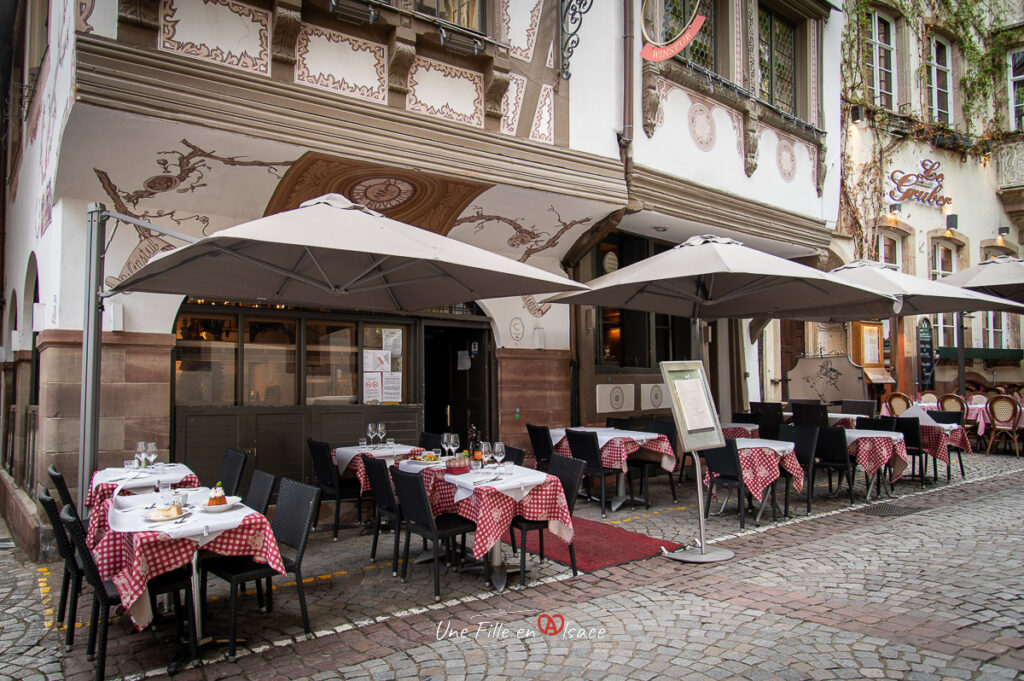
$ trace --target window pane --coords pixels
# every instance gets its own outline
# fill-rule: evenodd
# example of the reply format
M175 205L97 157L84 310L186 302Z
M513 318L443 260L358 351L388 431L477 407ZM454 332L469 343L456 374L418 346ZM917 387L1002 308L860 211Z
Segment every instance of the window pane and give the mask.
M175 404L182 406L232 406L236 404L237 318L232 316L202 316L180 315L176 325L175 370Z
M382 399L383 403L401 403L407 401L409 393L409 378L404 361L407 354L407 344L408 336L406 327L397 325L378 325L364 324L362 341L363 355L363 368L364 376L370 372L381 372ZM368 361L374 361L374 365L368 365Z
M772 96L771 80L772 76L772 51L771 47L772 33L772 17L765 9L759 9L759 53L760 75L760 98L771 102Z
M292 405L296 404L296 338L297 322L293 320L263 319L254 318L245 320L243 339L244 356L243 379L243 403L247 405L269 406Z
M622 311L617 308L601 308L601 353L600 358L602 362L613 363L621 363L622 359L621 327L622 319Z
M698 13L705 17L705 22L689 46L684 50L683 56L709 70L715 71L715 56L714 52L715 38L715 4L713 0L705 0L699 4ZM692 0L688 0L683 18L684 23L693 14L696 3Z
M358 364L357 325L352 323L310 321L306 327L306 404L330 403L353 404L357 402L359 379Z
M948 248L940 248L940 265L942 273L952 273L952 250Z
M448 22L480 32L484 32L482 0L418 0L416 4L416 11L433 16Z
M883 243L883 262L887 264L897 265L897 244L896 240L890 237L882 237Z
M790 113L795 112L795 90L794 86L795 68L795 28L790 24L774 16L774 44L773 56L775 60L775 81L773 85L773 103L780 108Z

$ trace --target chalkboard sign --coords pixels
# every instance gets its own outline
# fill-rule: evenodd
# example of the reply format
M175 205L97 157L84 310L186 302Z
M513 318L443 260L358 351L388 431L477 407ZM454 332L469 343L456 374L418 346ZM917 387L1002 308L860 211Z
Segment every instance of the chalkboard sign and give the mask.
M919 385L921 390L934 390L934 376L935 364L933 344L932 323L926 318L920 321L918 325L918 351L920 371L920 381Z

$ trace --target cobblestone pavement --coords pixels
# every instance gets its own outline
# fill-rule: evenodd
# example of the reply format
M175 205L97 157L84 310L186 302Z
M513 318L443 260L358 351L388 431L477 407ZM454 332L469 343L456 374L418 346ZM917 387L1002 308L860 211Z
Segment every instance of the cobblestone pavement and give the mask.
M573 577L566 566L529 559L529 586L494 594L478 576L442 573L443 603L433 604L429 565L416 566L405 584L391 577L387 534L374 564L368 561L370 539L349 528L335 544L325 526L313 535L305 566L313 636L303 636L294 585L278 580L274 616L259 615L252 594L243 601L240 634L248 639L235 662L225 660L223 647L206 650L202 666L185 669L172 677L181 681L231 679L404 679L655 679L1024 679L1024 460L1003 456L965 456L969 476L946 485L943 467L938 485L923 489L915 482L898 483L894 498L865 505L863 480L858 481L853 508L846 497L826 498L827 489L816 489L813 515L807 518L802 495L791 500L793 520L772 524L769 519L740 533L735 508L708 521L708 537L737 554L731 561L708 565L687 564L656 557ZM125 617L113 619L107 669L110 676L165 678L167 662L181 652L170 625L136 634ZM685 483L673 503L664 476L652 480L652 510L609 513L606 523L684 544L696 530L694 482ZM92 665L84 659L84 630L72 653L59 653L56 631L48 637L49 663L58 660L70 681L91 679ZM23 609L43 613L35 565L21 567L29 579L14 586ZM214 587L209 634L226 634L226 588ZM600 521L597 505L580 501L576 514ZM50 589L59 590L59 569L49 566ZM8 654L3 653L0 674L22 675L6 670ZM547 624L561 631L548 637L539 631Z

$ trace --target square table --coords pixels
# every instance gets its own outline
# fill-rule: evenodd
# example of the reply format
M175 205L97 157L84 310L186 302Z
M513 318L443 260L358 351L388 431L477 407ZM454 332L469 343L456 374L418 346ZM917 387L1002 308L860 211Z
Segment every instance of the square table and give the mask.
M521 516L529 520L548 520L548 530L567 543L572 541L574 529L560 480L555 476L520 466L512 466L512 475L498 477L498 468L490 467L458 475L449 473L445 464L426 465L406 460L397 464L400 470L421 473L434 516L451 511L477 523L473 546L473 555L477 560L488 554L487 567L491 582L500 592L508 580L501 543L501 538L515 516Z
M616 495L608 503L612 511L618 511L626 500L625 479L624 473L628 471L628 459L630 455L643 448L661 455L661 468L671 474L675 470L676 458L671 444L665 435L653 432L624 430L608 427L576 427L571 429L596 433L601 453L602 463L605 467L618 469ZM550 433L556 454L572 457L571 451L565 433L566 428L550 428Z
M424 453L424 448L416 446L397 443L392 446L388 444L359 446L359 445L339 447L332 450L332 456L342 475L347 469L351 469L359 480L361 492L366 492L370 490L370 483L360 454L367 454L375 458L384 459L389 467L397 461L405 459Z
M833 427L854 428L856 424L856 419L866 415L861 414L857 414L834 412L830 412L827 414L829 426ZM793 412L789 411L783 411L783 418L787 423L792 420Z
M745 423L722 422L721 426L723 437L728 438L759 438L759 427L757 424Z
M151 491L161 482L169 482L174 487L198 487L200 483L198 478L188 466L178 463L160 463L142 468L121 468L111 467L96 471L92 477L84 505L90 507L113 495L116 488L123 494L132 494L136 491Z
M780 466L792 475L794 491L800 492L803 488L804 472L795 454L795 446L794 442L755 438L735 438L744 484L748 492L760 503L757 518L758 522L765 503L764 492L781 474ZM705 469L704 484L710 488L711 478L710 472Z
M241 504L224 512L212 513L199 509L209 497L209 488L200 488L188 494L188 504L193 507L183 521L153 522L144 519L145 512L160 499L158 492L107 498L91 515L104 514L109 529L92 549L101 578L113 580L123 603L138 631L144 629L152 620L147 588L149 579L194 561L199 548L223 555L252 556L255 561L268 564L282 575L285 571L272 529L264 516ZM199 601L198 575L193 564L193 596ZM197 601L196 613L202 612ZM197 634L201 635L201 626L197 626Z
M886 464L890 464L892 471L891 481L894 482L902 476L908 464L907 452L903 434L899 432L861 429L845 429L845 433L848 450L850 454L870 478ZM870 498L874 485L873 480L866 493L866 499ZM885 482L879 474L879 478L884 486Z

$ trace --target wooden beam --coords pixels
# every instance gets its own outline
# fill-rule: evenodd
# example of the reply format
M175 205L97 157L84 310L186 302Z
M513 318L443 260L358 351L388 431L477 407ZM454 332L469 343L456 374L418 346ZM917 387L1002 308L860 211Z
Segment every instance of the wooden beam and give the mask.
M579 237L576 241L568 250L561 263L565 271L570 271L578 265L583 257L619 225L626 212L626 208L620 208L595 223L592 227Z

